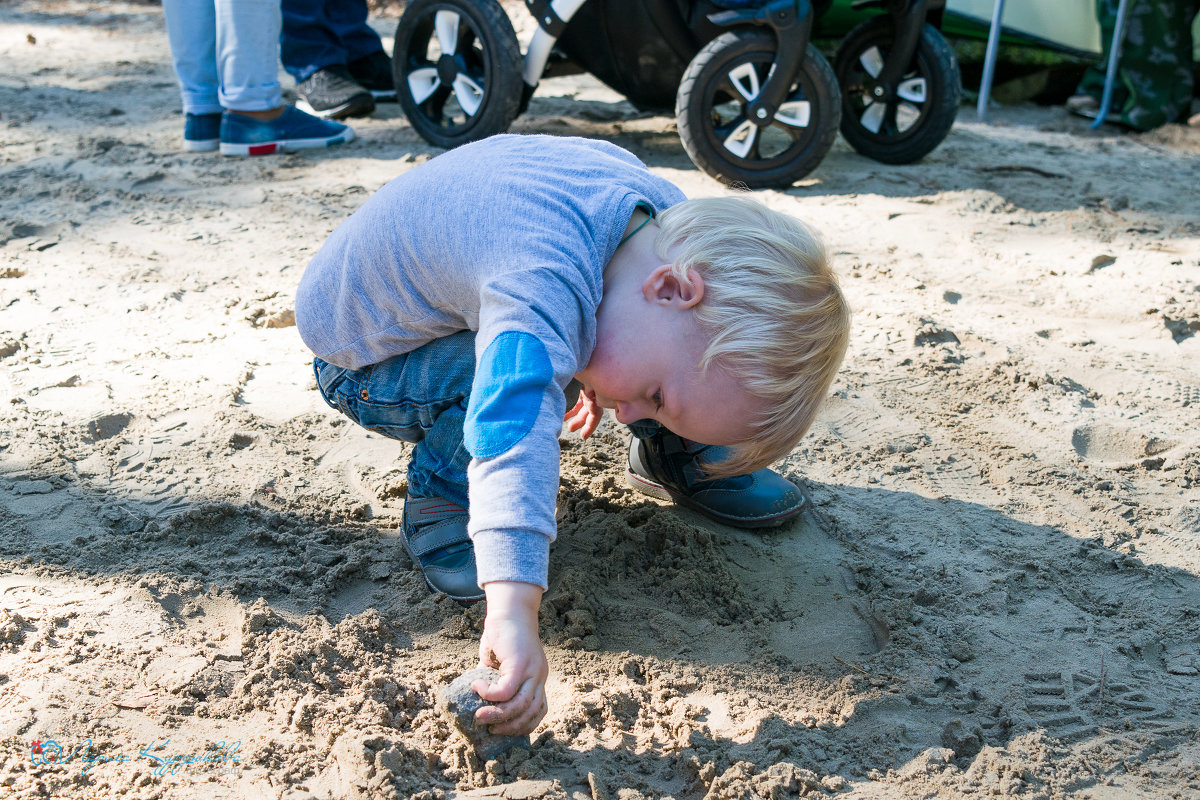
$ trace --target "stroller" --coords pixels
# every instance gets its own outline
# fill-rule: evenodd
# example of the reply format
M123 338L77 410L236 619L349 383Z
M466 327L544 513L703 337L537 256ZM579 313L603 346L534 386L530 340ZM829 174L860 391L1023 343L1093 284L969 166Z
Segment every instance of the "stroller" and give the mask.
M856 151L884 163L911 163L934 149L951 129L960 99L960 77L953 51L938 29L946 0L867 0L853 4L882 10L850 31L838 48L832 67L810 42L815 22L832 0L524 0L539 25L523 57L511 22L497 0L412 0L402 15L395 36L393 67L398 99L415 130L429 143L446 149L505 131L525 108L542 77L587 71L627 98L639 110L675 110L679 135L690 158L704 172L726 184L751 188L784 188L811 172L827 154L839 130Z

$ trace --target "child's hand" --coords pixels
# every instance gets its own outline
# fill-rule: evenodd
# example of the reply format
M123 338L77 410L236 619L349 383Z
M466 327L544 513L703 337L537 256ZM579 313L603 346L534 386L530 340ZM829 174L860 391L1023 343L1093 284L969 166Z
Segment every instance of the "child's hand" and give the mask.
M564 419L568 421L567 428L573 432L578 431L582 438L586 439L596 430L603 415L603 409L596 403L593 390L584 387L579 393L575 406L564 415Z
M480 644L480 665L499 669L501 676L497 684L489 684L483 680L476 681L471 688L483 699L496 705L485 706L476 712L475 720L479 724L488 726L491 733L503 735L525 735L534 730L547 712L545 685L548 674L548 664L538 634L538 613L542 592L541 588L532 584L500 581L486 583L487 614Z

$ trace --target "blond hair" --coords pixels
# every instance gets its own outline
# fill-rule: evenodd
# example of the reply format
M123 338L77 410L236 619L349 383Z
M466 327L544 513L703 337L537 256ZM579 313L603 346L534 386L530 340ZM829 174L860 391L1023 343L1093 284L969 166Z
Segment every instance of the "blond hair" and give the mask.
M806 224L743 196L687 200L663 211L656 220L660 230L654 246L658 256L672 265L676 279L691 286L689 271L694 269L705 283L703 299L694 309L699 326L710 339L700 364L703 370L714 364L736 379L767 410L753 423L754 433L749 441L731 446L731 456L717 463L702 464L708 477L716 478L750 472L767 466L786 456L809 428L839 369L849 340L849 310L819 235Z

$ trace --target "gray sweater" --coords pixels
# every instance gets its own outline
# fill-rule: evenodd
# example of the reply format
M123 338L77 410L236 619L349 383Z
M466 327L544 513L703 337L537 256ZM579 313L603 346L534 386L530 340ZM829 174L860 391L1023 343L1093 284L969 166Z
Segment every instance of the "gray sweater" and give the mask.
M659 211L685 198L675 186L653 174L631 154L608 142L545 136L503 135L448 151L390 182L334 231L304 272L296 299L296 320L302 338L320 359L355 370L412 350L432 340L463 330L476 330L476 372L467 414L465 443L473 458L468 471L471 536L475 546L479 583L505 579L546 586L549 546L556 534L554 513L558 487L559 435L565 410L564 387L588 362L595 343L595 315L602 296L604 268L614 253L637 203Z

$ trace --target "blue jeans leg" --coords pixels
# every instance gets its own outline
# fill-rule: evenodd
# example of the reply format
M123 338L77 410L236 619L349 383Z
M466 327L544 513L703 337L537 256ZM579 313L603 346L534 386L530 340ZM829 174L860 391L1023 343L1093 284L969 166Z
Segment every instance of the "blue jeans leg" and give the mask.
M474 371L474 332L466 331L433 341L419 349L358 370L344 369L315 358L314 365L318 386L327 403L366 429L388 437L416 444L408 467L409 497L444 497L467 509L467 469L471 457L463 444L463 427Z
M300 84L318 70L329 66L342 65L384 49L380 38L367 23L368 11L366 0L283 0L282 62L288 73Z
M282 105L282 89L278 79L280 29L282 24L279 0L216 0L217 18L217 51L221 103L227 110L258 111L274 109Z
M219 113L223 110L218 98L219 86L216 53L216 13L214 3L209 0L198 2L194 0L163 0L163 7L173 64L180 87L184 113L200 114Z
M279 33L281 22L278 0L164 0L163 4L174 68L180 83L184 112L195 114L219 113L224 109L255 111L277 108L282 102L282 92L278 79Z

